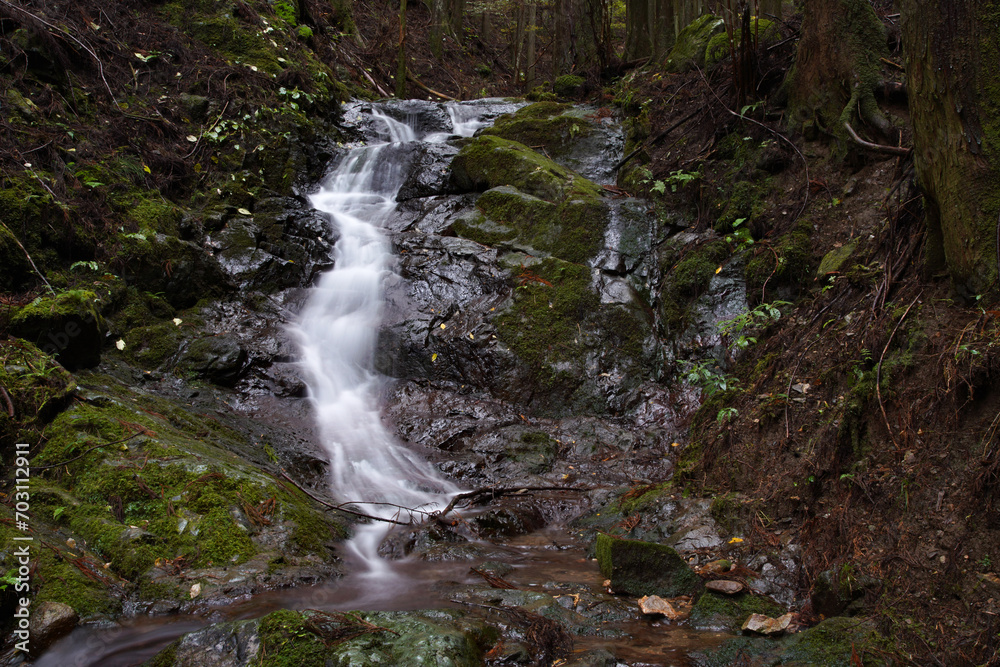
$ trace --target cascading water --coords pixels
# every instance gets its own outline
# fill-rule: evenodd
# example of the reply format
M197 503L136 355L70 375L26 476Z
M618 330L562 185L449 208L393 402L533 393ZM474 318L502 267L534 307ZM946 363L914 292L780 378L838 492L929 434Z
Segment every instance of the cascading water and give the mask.
M380 377L372 370L375 345L383 306L382 287L390 256L387 242L379 226L396 206L395 197L405 177L398 154L405 143L418 140L413 128L376 111L373 115L388 127L389 142L352 149L312 200L313 207L330 215L341 235L334 249L335 268L323 276L313 291L298 324L302 358L322 440L330 456L333 492L340 498L362 506L366 513L386 518L400 514L400 508L416 508L426 512L441 508L458 488L440 476L432 466L401 445L381 422L379 403ZM376 553L389 524L379 523L359 528L349 547L366 563L371 573L386 574L387 566ZM455 133L469 136L481 125L454 107L449 109ZM443 141L449 134L438 133L422 138L426 141Z

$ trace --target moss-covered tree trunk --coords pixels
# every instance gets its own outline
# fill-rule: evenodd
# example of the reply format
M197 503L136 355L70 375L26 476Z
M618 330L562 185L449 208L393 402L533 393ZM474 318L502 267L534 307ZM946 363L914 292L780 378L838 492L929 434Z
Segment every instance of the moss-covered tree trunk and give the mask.
M996 3L977 0L956 3L949 0L904 0L901 5L909 103L914 135L914 159L918 180L925 194L929 237L926 252L934 270L946 263L958 290L967 295L997 292L998 237L1000 206L1000 8Z
M804 3L802 30L795 63L788 80L789 110L792 123L798 126L818 123L823 130L837 137L846 137L843 122L850 122L859 133L875 131L884 138L895 138L892 126L878 108L874 93L880 81L881 58L888 56L884 27L867 0L810 0Z

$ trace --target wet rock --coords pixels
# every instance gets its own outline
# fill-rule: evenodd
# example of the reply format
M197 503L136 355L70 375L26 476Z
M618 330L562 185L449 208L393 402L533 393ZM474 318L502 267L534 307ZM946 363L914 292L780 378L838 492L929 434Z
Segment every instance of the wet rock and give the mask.
M732 562L727 559L718 559L705 564L700 570L706 573L717 574L727 572L732 569Z
M727 580L712 580L706 582L705 586L707 590L728 595L734 595L742 592L747 588L742 582Z
M524 534L543 527L545 523L544 518L539 510L530 502L522 502L488 510L470 520L474 530L481 537L488 539L508 538Z
M785 633L795 615L791 613L787 613L775 619L762 614L752 614L742 625L741 630L769 636L779 635Z
M672 621L682 620L689 615L674 607L671 602L655 595L651 596L644 596L638 600L638 605L643 614L657 614L662 615Z
M234 286L215 258L199 245L164 234L147 235L135 234L126 238L119 259L124 265L120 275L129 282L146 291L157 293L162 292L165 299L176 308L186 308L205 298L219 297L232 291Z
M615 667L620 664L613 653L607 649L602 648L598 649L592 649L570 657L566 663L564 663L566 667Z
M235 384L246 366L247 354L235 336L230 334L220 335L197 339L191 342L183 353L178 365L180 369L192 372L198 376L223 386L231 386Z
M610 579L612 589L618 594L641 595L655 594L664 597L674 597L699 591L702 587L701 579L691 570L686 562L669 546L634 540L619 539L600 533L597 538L596 551L601 573Z
M430 144L419 144L408 165L407 175L396 196L397 201L402 202L413 199L439 196L453 193L450 166L452 161L459 151L458 147L451 143L432 143Z
M856 239L846 244L836 247L826 253L823 257L817 270L817 276L821 278L830 273L839 272L853 253L858 243Z
M68 605L57 602L46 601L38 604L31 613L29 624L31 653L35 655L39 654L58 639L72 631L79 621L79 617L74 609Z

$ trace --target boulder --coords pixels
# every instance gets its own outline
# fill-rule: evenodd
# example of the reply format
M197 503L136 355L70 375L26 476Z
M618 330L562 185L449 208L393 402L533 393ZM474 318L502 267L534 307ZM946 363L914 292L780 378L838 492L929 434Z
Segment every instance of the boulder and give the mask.
M601 573L610 579L610 586L616 593L634 595L658 595L664 597L674 597L698 592L702 587L702 581L674 549L669 546L640 541L615 538L605 534L599 534L597 538L596 551Z
M771 636L783 634L790 624L794 616L792 613L787 613L775 619L762 614L752 614L744 623L741 630Z
M77 612L69 605L57 602L47 601L38 604L31 614L29 625L31 654L37 655L57 640L72 631L76 626L79 620Z
M723 18L707 14L696 19L682 30L678 35L674 45L667 57L666 66L670 72L682 73L698 67L704 66L706 50L713 36L721 32L726 28Z
M45 353L55 357L57 361L70 370L94 367L101 361L101 347L105 325L100 310L98 297L94 292L83 290L71 290L52 297L41 297L16 312L10 322L11 333L35 344Z
M638 605L642 613L651 615L656 614L662 615L672 621L682 620L687 618L688 614L681 610L676 608L671 602L660 597L655 595L651 596L644 596L638 600Z

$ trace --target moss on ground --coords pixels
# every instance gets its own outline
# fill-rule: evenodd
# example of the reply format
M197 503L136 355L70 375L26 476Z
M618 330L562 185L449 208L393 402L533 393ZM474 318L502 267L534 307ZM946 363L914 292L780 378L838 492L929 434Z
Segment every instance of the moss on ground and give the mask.
M693 627L738 632L749 616L756 613L776 618L785 613L785 609L768 598L748 593L742 593L732 596L707 591L696 600L689 621Z
M651 595L670 597L695 593L702 588L702 581L672 547L643 541L620 539L602 533L597 536L596 555L602 575L610 579L612 588L616 593L636 596Z
M552 102L538 102L522 108L512 114L501 115L492 125L482 131L482 135L492 135L516 142L535 149L543 148L547 155L558 157L570 149L575 141L591 133L593 128L589 120L573 115L567 115L566 112L572 109L571 105Z

